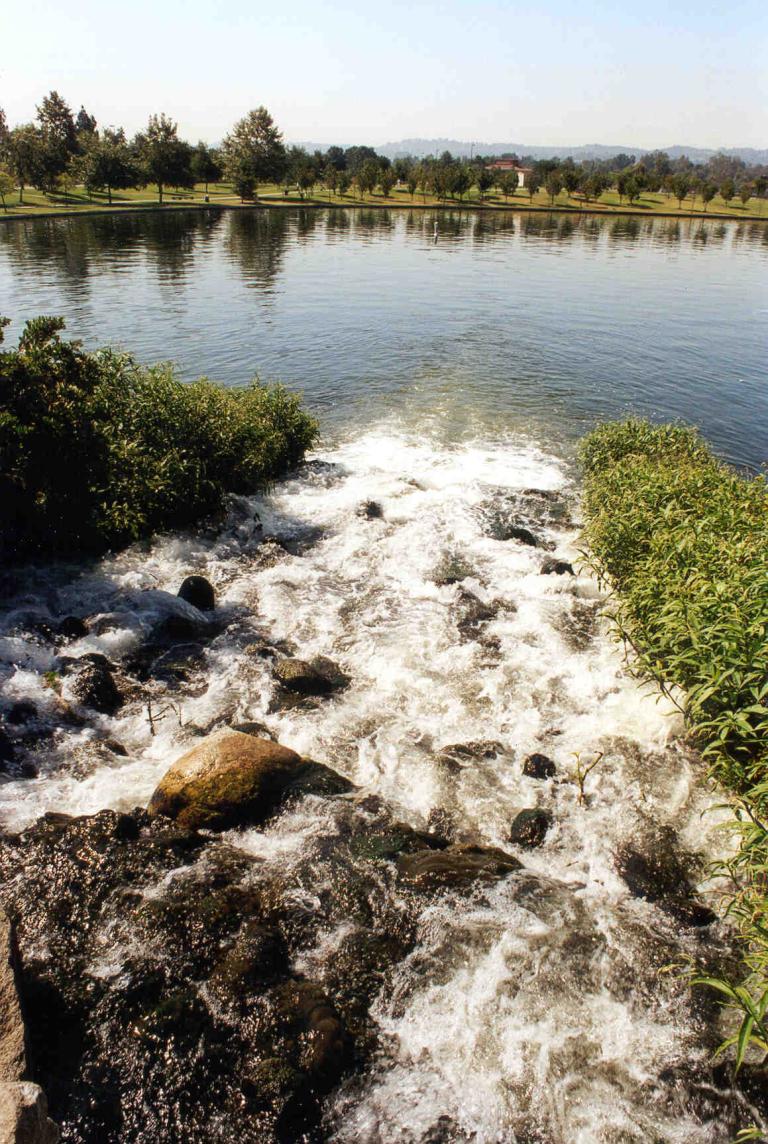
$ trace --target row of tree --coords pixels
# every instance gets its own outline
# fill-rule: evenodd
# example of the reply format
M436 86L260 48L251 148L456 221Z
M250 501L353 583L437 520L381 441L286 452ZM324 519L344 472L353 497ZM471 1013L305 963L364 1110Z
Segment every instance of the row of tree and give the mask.
M286 146L269 112L261 106L239 120L216 149L201 141L195 146L179 137L177 124L163 114L151 116L145 129L129 139L121 127L100 127L84 107L75 115L60 94L53 91L39 104L35 121L10 129L0 108L0 198L18 187L20 203L28 185L47 193L63 192L65 196L77 185L83 185L88 193L105 192L111 204L113 191L156 185L161 204L167 187L185 189L227 181L244 202L255 197L261 184L279 184L288 192L296 187L302 197L314 193L319 184L331 195L355 192L361 199L377 191L387 198L397 183L411 194L461 200L476 186L482 199L492 188L507 200L518 191L518 171L494 168L489 157L457 158L448 152L422 160L406 156L391 161L368 146L330 147L324 152ZM571 158L534 161L508 156L526 167L525 190L531 198L543 187L553 203L564 192L588 202L598 200L608 189L615 189L621 201L636 202L644 192L673 193L681 207L689 196L700 197L705 209L718 192L727 204L738 194L746 204L753 195L764 196L768 185L768 171L722 154L697 167L684 157L672 161L665 152L655 151L641 157L620 154L608 161L575 163Z

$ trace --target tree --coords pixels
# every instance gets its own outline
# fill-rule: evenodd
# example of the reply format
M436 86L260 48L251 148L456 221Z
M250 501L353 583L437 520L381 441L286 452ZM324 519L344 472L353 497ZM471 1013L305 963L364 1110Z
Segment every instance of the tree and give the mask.
M304 198L307 192L312 191L317 178L316 170L308 157L298 166L295 172L295 180L299 189L302 198Z
M413 163L409 166L405 182L412 201L419 184L418 167Z
M338 179L338 193L343 198L348 193L351 182L351 177L349 173L346 169L339 170Z
M600 171L595 171L583 180L582 187L583 193L587 202L594 200L598 201L606 188L606 181L604 176Z
M0 158L2 158L6 153L10 132L8 127L6 115L4 109L0 106Z
M162 204L164 188L169 185L190 188L194 186L194 178L191 168L191 149L188 144L178 138L177 124L162 113L158 115L151 115L145 133L137 138L137 147L148 181L157 184L160 205Z
M329 201L336 192L338 187L340 173L339 169L330 162L326 162L323 172L323 182L329 194Z
M460 199L470 190L473 184L474 176L470 167L462 162L450 167L449 189L452 194L458 195Z
M561 174L563 185L569 197L572 197L576 191L580 186L582 180L580 172L574 166L566 166L562 168Z
M410 161L406 158L401 157L394 160L392 166L397 182L402 183L406 182L411 165Z
M215 150L207 146L203 141L199 141L192 154L191 165L192 173L196 182L204 184L206 196L208 192L210 182L218 182L222 175L222 167Z
M37 108L37 118L42 146L40 154L40 169L38 173L39 185L48 192L53 189L59 176L63 174L71 156L78 153L78 140L75 122L71 110L65 100L55 91L51 91Z
M380 167L377 160L370 159L366 159L357 170L355 178L361 199L366 194L371 194L374 190L379 181L380 175Z
M97 128L97 121L95 117L89 114L82 104L81 107L75 119L75 128L78 135L84 134L88 135L92 135L96 134Z
M746 206L752 197L752 190L751 186L747 184L743 184L739 192L739 196L743 205Z
M541 186L541 178L537 171L532 171L526 176L525 187L528 191L530 200L532 201L533 197L539 190Z
M42 179L43 171L43 149L40 135L33 123L16 127L10 132L7 147L9 166L16 179L19 189L19 203L23 203L23 192L27 185L37 186Z
M708 205L714 198L717 192L717 188L713 183L705 182L701 189L701 196L705 212L707 211Z
M634 175L630 175L626 180L624 187L624 192L630 204L631 204L639 198L641 192L639 184Z
M732 178L727 178L721 183L719 188L720 196L726 205L732 200L735 194L735 184Z
M4 167L0 167L0 197L4 212L7 212L6 196L13 192L15 185L13 177L8 169Z
M225 171L232 182L241 186L250 186L254 194L261 182L280 182L286 167L286 152L282 137L267 109L261 106L251 111L234 125L233 129L225 138L222 145L222 153Z
M347 166L347 161L343 147L333 145L328 148L325 155L325 163L332 166L338 171L344 170Z
M563 181L560 175L557 171L552 171L547 177L545 185L547 193L550 197L550 205L553 205L555 198L559 195L563 188Z
M506 200L515 194L519 184L519 181L517 173L510 171L503 174L499 180L501 192Z
M689 176L685 174L680 173L674 175L671 180L672 193L678 202L678 208L681 209L683 200L687 197L691 187L691 182Z
M109 205L112 205L112 191L135 186L140 182L140 173L128 147L123 129L105 128L101 136L89 148L81 161L81 170L84 183L89 195L94 191L107 191Z
M383 169L380 173L378 182L382 193L385 198L389 197L396 182L396 175L392 168L390 167Z
M479 169L476 177L476 181L481 199L483 199L486 192L494 185L495 177L494 173L484 166Z

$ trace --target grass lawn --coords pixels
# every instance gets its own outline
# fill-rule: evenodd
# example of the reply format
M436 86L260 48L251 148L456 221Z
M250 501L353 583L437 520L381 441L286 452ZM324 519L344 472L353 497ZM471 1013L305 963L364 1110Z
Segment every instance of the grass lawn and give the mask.
M329 193L318 185L314 193L303 197L293 189L287 196L281 186L261 185L257 202L269 206L303 205L366 206L389 207L476 208L499 210L553 209L559 211L643 215L656 214L709 217L728 216L733 218L768 220L768 206L765 199L752 198L745 206L737 197L727 204L718 196L704 209L700 198L687 198L680 207L673 195L645 192L634 203L620 202L616 191L608 191L597 201L586 202L581 196L570 196L564 191L551 202L549 195L542 189L532 199L522 190L507 198L492 190L482 198L475 187L462 200L452 199L439 200L433 196L416 193L412 199L405 187L396 187L388 197L378 193L360 197L353 189L343 196ZM143 189L113 192L111 208L106 193L94 193L90 198L83 187L74 187L69 194L57 193L50 196L31 188L25 188L23 204L18 202L18 191L6 197L6 212L0 211L0 219L77 212L159 208L157 188L151 185ZM201 183L193 190L164 190L163 210L205 204L205 187ZM240 206L240 200L227 183L209 185L208 200L212 206Z

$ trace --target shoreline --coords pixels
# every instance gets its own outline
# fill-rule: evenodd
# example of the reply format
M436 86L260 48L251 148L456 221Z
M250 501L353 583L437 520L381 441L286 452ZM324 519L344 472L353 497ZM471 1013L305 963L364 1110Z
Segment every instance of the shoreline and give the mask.
M302 209L321 210L434 211L442 212L559 214L573 216L621 217L650 219L655 218L695 221L726 221L768 223L768 215L742 215L727 213L650 211L629 208L556 206L548 207L518 204L503 206L473 203L432 204L418 203L378 203L366 202L330 203L319 201L277 201L266 199L251 203L182 203L135 205L54 210L13 214L0 214L0 222L12 223L48 219L191 211L240 211Z

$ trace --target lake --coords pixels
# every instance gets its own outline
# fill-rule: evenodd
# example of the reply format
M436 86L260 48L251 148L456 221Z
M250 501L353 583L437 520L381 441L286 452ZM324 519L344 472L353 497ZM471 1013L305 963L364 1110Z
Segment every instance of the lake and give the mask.
M759 466L768 458L768 391L765 386L768 306L768 224L535 214L300 210L217 213L191 212L31 221L0 226L0 311L18 323L39 313L64 315L70 334L91 346L116 342L145 362L173 359L187 377L204 375L236 385L256 375L301 389L328 434L393 413L414 426L430 421L462 436L485 424L520 430L565 450L595 421L635 411L656 418L681 418L698 425L721 454L740 465Z

